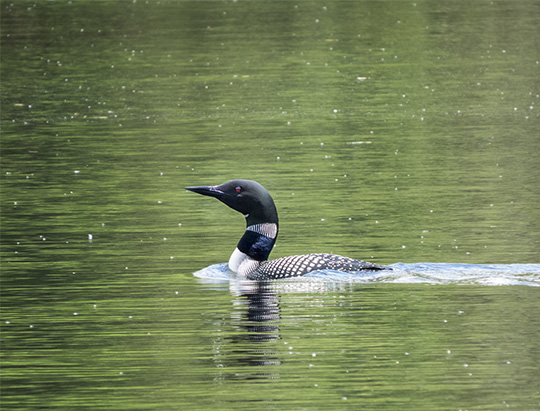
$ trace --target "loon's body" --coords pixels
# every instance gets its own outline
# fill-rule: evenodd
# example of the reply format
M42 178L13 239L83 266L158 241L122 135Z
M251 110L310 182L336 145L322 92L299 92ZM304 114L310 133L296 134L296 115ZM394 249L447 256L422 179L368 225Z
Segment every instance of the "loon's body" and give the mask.
M330 254L311 254L290 256L268 261L269 255L275 243L278 232L278 215L273 199L265 188L257 182L246 180L233 180L218 186L185 187L186 189L203 195L214 197L235 210L242 213L246 219L246 230L229 260L229 268L240 276L252 280L265 280L301 276L313 271L326 269L340 271L350 272L366 270L383 270L392 268L346 257Z

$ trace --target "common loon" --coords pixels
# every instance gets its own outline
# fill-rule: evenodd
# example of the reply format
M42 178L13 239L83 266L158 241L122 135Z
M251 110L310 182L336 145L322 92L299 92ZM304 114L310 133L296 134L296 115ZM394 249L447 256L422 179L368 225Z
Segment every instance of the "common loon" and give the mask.
M229 260L228 267L240 276L252 280L263 280L302 276L312 271L325 269L348 272L367 270L391 270L392 268L363 261L337 255L321 253L289 256L268 261L269 255L276 241L278 230L278 215L273 199L267 190L257 182L248 180L234 180L217 186L206 186L186 187L187 190L203 195L216 198L231 208L243 214L246 219L246 230Z

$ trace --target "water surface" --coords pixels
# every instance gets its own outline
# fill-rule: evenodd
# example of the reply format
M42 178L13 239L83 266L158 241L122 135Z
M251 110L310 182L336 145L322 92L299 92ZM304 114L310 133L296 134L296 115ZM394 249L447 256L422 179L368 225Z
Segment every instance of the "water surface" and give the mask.
M154 1L73 1L37 2L1 0L1 269L2 409L126 410L361 409L380 410L539 409L540 377L538 369L540 228L539 103L540 95L539 5L537 1L503 2L360 1L356 2ZM187 193L182 187L223 182L244 177L261 182L274 197L280 216L280 234L272 257L315 252L331 252L396 267L381 277L320 273L304 279L259 285L230 279L223 268L244 229L243 217L214 200Z

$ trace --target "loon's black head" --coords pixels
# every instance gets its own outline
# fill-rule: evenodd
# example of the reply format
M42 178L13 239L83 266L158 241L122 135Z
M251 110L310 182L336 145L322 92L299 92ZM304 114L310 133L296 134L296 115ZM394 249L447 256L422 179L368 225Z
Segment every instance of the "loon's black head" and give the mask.
M257 182L248 180L235 180L216 186L208 186L186 187L187 190L203 195L214 197L235 210L243 214L246 218L248 227L250 225L264 223L278 223L277 211L273 199L265 188Z

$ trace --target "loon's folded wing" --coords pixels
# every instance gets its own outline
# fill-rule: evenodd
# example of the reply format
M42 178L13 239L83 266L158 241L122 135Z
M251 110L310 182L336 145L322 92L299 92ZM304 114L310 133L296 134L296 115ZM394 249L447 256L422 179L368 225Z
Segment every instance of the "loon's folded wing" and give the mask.
M332 254L315 253L317 254L296 255L263 262L256 270L248 275L248 279L255 280L274 279L301 276L313 271L322 270L331 270L351 272L366 270L382 270L390 268L363 261Z

